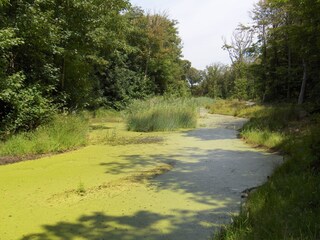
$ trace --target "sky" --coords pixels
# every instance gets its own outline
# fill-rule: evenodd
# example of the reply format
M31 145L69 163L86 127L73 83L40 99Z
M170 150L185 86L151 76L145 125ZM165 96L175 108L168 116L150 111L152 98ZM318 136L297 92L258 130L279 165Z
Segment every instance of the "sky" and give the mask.
M232 33L239 23L246 23L250 22L249 11L253 9L253 5L258 0L130 0L131 3L151 12L161 12L165 11L171 19L179 21L178 27L179 33L183 43L183 52L184 58L192 62L192 66L200 70L213 63L221 63L230 64L230 60L227 52L222 50L223 40L224 36L228 41L231 37Z

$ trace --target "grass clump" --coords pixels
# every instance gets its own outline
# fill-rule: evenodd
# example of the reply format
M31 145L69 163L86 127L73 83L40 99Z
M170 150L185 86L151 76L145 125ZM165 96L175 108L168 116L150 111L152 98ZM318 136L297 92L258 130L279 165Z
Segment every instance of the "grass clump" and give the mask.
M69 116L57 115L52 122L39 127L35 130L30 132L25 132L17 134L5 141L0 142L0 157L13 156L18 156L22 157L48 153L60 152L85 145L87 141L88 125L88 121L84 117L68 115Z
M84 196L86 192L86 190L83 182L80 182L77 188L76 193L81 196Z
M213 104L215 101L214 99L207 97L193 97L192 100L196 102L195 103L200 107L203 107L208 108L213 105Z
M121 136L114 135L113 132L111 135L107 133L104 137L101 142L103 142L106 144L113 146L125 145L134 144L147 144L160 143L164 141L164 138L155 136L133 136L129 137Z
M111 122L121 122L122 120L122 113L113 109L111 109L99 108L99 109L92 111L85 111L81 113L81 115L87 118L89 118L91 123Z
M249 117L257 111L264 109L260 106L255 104L250 106L247 102L240 101L236 100L227 100L229 101L223 100L216 100L215 102L208 107L209 111L213 114L217 114L230 115L240 117Z
M320 239L320 165L320 122L316 115L304 115L302 118L300 113L306 111L296 106L287 104L283 104L275 106L243 106L242 102L239 109L227 109L227 113L236 113L239 115L251 118L241 131L241 136L248 142L271 149L280 151L284 154L286 160L283 165L279 167L265 184L256 191L251 193L248 198L245 208L238 216L234 218L233 224L227 226L214 238L219 240L264 239ZM232 103L225 102L223 106L236 106Z
M129 107L127 115L127 122L128 130L135 131L143 132L160 131L171 131L176 129L185 128L195 128L197 121L197 107L198 105L196 101L192 99L180 99L162 98L158 97L145 101L136 101Z

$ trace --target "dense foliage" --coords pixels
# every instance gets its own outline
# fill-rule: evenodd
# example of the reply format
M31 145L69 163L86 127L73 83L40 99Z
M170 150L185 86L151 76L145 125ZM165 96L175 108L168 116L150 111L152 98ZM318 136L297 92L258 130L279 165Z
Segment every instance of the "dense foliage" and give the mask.
M127 0L93 0L83 1L71 0L67 1L55 0L0 0L0 119L1 123L0 136L3 138L17 131L32 129L48 119L56 109L75 109L84 108L95 109L101 106L106 106L121 109L133 99L144 98L149 95L161 94L172 92L182 95L188 92L185 76L185 63L181 58L181 43L176 26L176 22L170 19L164 14L147 14L138 8L132 7Z
M230 41L225 40L223 47L229 54L232 63L231 67L215 64L206 68L202 75L201 83L193 89L196 94L206 94L210 96L224 98L233 97L239 99L257 99L265 102L276 101L286 101L302 103L306 101L320 103L320 74L319 70L320 58L320 2L315 0L304 0L300 1L292 0L260 0L254 7L251 13L252 22L249 26L239 25L234 32Z

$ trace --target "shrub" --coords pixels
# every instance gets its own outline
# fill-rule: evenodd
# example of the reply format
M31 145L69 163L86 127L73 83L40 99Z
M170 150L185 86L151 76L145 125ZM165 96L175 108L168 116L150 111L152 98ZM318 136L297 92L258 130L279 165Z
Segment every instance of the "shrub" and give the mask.
M48 121L51 119L55 111L55 109L50 100L42 96L39 86L36 85L28 87L24 86L25 76L21 73L17 73L7 78L0 82L0 102L2 106L0 110L0 138L4 139L19 131L31 130Z
M157 98L153 98L147 101L136 101L131 105L129 107L127 111L127 125L129 130L134 131L148 132L151 131L169 131L181 128L193 128L196 126L197 114L197 104L194 100L186 99Z

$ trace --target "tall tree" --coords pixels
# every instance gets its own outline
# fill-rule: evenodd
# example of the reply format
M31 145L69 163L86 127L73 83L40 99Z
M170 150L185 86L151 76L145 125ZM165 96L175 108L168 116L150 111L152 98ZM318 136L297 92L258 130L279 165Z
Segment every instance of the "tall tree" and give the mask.
M303 102L305 97L315 99L319 99L319 95L315 89L319 90L319 71L315 70L319 67L319 19L320 6L319 2L314 0L293 1L277 0L262 0L254 7L253 14L254 26L257 31L258 47L256 50L259 56L259 61L255 64L261 66L259 75L262 85L263 96L267 96L267 99L285 99L297 98L299 103Z
M234 82L234 95L239 99L246 99L250 96L247 93L249 86L248 68L250 64L254 61L253 30L251 27L245 26L240 24L236 30L233 33L230 44L225 39L224 42L223 49L228 51L230 59L232 62L232 66L235 77Z

